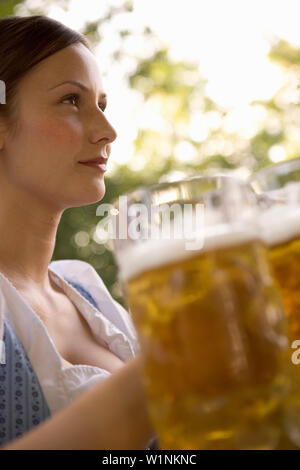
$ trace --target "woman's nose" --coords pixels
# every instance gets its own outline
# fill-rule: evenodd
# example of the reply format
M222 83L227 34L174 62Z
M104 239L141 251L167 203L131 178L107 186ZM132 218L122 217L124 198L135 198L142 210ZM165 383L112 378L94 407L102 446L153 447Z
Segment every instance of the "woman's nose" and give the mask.
M117 133L115 129L111 124L110 122L104 114L104 113L100 111L101 115L97 117L97 118L93 127L92 138L92 142L96 142L105 139L107 144L108 143L112 143L117 137Z

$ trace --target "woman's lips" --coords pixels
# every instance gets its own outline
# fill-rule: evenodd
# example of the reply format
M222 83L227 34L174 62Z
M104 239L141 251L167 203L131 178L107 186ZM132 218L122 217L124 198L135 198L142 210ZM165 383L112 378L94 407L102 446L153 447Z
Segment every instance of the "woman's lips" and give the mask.
M107 171L107 168L106 163L87 162L78 162L81 164L86 166L90 166L90 167L99 169L103 172Z

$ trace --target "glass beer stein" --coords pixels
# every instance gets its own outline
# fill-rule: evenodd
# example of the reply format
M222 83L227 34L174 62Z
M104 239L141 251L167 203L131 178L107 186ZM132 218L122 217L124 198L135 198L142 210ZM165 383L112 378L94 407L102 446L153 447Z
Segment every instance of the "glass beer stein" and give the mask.
M261 207L260 225L263 238L269 249L269 259L272 266L274 275L283 299L284 308L288 321L288 330L290 345L290 354L291 370L293 377L293 390L289 396L287 406L290 411L286 423L289 435L295 444L300 448L300 352L299 348L300 344L300 157L273 165L253 175L248 182L258 195ZM297 347L299 351L299 358L297 354Z
M285 319L281 302L270 273L266 248L260 238L257 225L257 205L255 195L245 183L230 177L195 178L140 188L120 198L115 205L115 232L114 249L120 277L131 314L138 333L144 360L144 382L148 399L149 413L158 436L160 449L275 449L280 439L283 400L287 393L289 381L286 369L288 350Z

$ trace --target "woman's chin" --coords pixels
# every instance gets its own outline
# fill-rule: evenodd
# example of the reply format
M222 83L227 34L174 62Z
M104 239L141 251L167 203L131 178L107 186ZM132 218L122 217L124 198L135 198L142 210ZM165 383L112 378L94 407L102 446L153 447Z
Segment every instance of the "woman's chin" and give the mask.
M103 184L103 187L93 191L89 187L89 191L84 194L80 198L78 194L77 195L76 199L72 201L72 206L76 207L79 206L87 205L91 204L96 203L102 200L105 194L105 187Z

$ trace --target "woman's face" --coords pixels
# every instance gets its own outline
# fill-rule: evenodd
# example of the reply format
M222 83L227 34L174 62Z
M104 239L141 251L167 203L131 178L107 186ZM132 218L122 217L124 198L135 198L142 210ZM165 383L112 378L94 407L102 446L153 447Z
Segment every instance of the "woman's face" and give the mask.
M94 56L86 47L79 43L67 47L42 61L25 76L19 85L18 92L18 125L16 134L12 136L8 131L0 140L0 184L9 183L9 187L20 195L28 195L59 209L87 204L99 201L105 194L104 173L101 169L78 163L100 157L107 159L110 153L110 144L116 139L116 132L106 118L104 112L106 101L98 65ZM75 81L82 85L86 90L73 83L63 83L68 81Z

